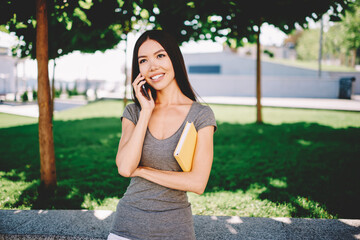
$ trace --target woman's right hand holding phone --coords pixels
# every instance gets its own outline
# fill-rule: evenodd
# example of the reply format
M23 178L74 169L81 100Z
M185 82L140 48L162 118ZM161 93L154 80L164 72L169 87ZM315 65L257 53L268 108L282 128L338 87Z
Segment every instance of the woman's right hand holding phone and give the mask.
M146 82L145 77L140 74L142 73L139 73L139 74L136 78L132 84L133 87L135 91L136 97L138 100L140 104L142 109L151 110L151 111L154 109L155 105L154 101L152 97L150 89L148 89L148 94L150 98L149 100L142 92L142 86L146 84Z

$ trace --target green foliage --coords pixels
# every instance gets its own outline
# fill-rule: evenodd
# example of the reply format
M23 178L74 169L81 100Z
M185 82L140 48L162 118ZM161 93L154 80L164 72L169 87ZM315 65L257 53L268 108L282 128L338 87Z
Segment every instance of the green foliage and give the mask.
M295 28L295 23L307 28L307 17L316 20L331 8L333 16L339 18L353 3L347 0L319 0L315 2L306 0L298 1L283 0L271 1L267 0L244 2L206 0L194 2L182 1L177 1L171 4L164 0L148 1L121 1L113 0L103 1L99 0L89 1L57 1L53 0L48 2L49 22L49 58L53 59L76 50L87 52L103 51L116 45L126 34L134 29L139 31L141 26L148 25L154 28L161 28L173 34L180 43L191 40L198 40L209 39L214 41L224 37L228 45L235 48L242 45L245 39L249 42L255 42L259 26L264 22L274 25L286 33ZM21 2L17 1L3 1L0 5L1 12L0 25L7 25L8 32L15 32L21 41L13 52L22 56L30 56L35 59L35 4L30 1Z
M122 34L131 27L129 20L134 11L131 4L123 4L121 9L117 0L110 0L104 1L100 0L88 1L60 1L52 0L48 2L49 46L49 59L53 59L71 52L77 50L84 52L92 53L98 50L103 51L112 48L120 42ZM14 33L19 37L19 44L13 50L13 54L22 57L30 56L31 58L35 58L36 50L35 38L36 34L36 17L35 2L31 1L2 1L0 4L0 25L6 26L7 31Z
M340 59L342 64L354 67L354 60L356 57L356 52L355 50L360 48L360 5L354 5L351 10L346 11L346 14L342 17L340 22L337 22L329 28L328 32L324 32L323 43L323 54L324 58L335 59ZM307 61L312 60L318 60L319 48L320 29L310 29L303 32L296 45L296 50L298 55L298 59Z
M62 91L61 87L60 89L55 89L55 97L58 98L59 98L62 92Z
M274 53L266 49L263 51L263 52L269 56L271 58L275 57L274 56Z
M310 29L303 32L296 45L297 58L300 60L307 61L317 60L319 55L319 46L320 30L318 29Z
M37 99L37 92L38 91L34 90L32 92L33 101L36 101Z
M353 11L348 11L344 18L342 19L342 23L344 26L345 32L344 39L344 43L346 43L347 44L349 49L356 49L360 48L360 1L356 0L356 4L352 10Z
M145 1L139 3L140 9L147 9L146 13L141 16L156 28L163 29L173 34L180 43L190 40L211 40L215 41L224 38L227 44L231 47L235 48L241 46L246 42L256 42L256 37L259 27L264 22L274 25L284 32L288 33L295 29L296 24L307 28L308 18L317 20L331 8L333 17L338 18L352 5L352 2L345 0L319 0L315 2L307 0L297 1L285 0L269 1L265 0L244 2L240 1L211 0L195 1L190 2L186 1L177 1L171 4L164 0L158 0L153 2Z
M67 87L66 89L68 96L72 97L71 96L79 95L78 91L77 90L77 85L75 84L73 88L74 89L70 89Z
M27 91L25 91L21 96L22 102L27 102L29 100L28 97Z
M214 162L208 185L205 194L200 196L189 193L189 198L192 204L194 214L266 217L284 217L351 218L359 216L360 179L357 171L360 167L356 157L360 154L359 136L360 130L359 113L353 112L307 110L296 109L264 108L264 118L268 124L259 125L253 123L256 109L251 107L211 105L219 124L214 137ZM39 185L39 158L37 136L37 124L30 124L29 118L0 114L0 119L7 118L5 122L13 124L0 129L0 134L8 137L0 139L1 148L0 153L0 185L3 190L0 194L0 209L7 209L108 209L115 210L117 202L125 191L130 180L118 175L115 164L116 151L121 133L120 117L123 110L121 101L100 101L78 108L56 113L54 123L54 136L57 164L58 188L54 197L49 200L42 199L38 196L37 189ZM21 126L21 122L28 125ZM15 121L19 122L14 126Z

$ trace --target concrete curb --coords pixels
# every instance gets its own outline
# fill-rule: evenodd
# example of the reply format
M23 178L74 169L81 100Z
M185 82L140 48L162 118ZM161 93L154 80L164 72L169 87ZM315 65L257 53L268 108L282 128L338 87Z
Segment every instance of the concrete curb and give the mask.
M204 216L194 215L194 222L197 240L226 239L277 239L281 240L286 239L360 239L360 219L309 219L287 218L263 218L249 217L227 216ZM0 210L0 239L87 239L106 239L110 229L113 217L113 212L105 210L87 211L89 210Z

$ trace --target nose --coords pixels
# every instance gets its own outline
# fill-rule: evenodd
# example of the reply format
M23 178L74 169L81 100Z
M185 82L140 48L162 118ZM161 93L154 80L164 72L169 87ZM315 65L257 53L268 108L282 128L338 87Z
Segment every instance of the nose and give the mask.
M157 70L159 68L158 64L156 60L150 60L150 66L149 70L152 71Z

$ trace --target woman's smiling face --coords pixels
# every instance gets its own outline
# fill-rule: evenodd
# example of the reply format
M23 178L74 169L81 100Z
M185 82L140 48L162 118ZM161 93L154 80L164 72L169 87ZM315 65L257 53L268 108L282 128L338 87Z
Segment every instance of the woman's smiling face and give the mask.
M175 81L175 74L171 60L169 56L162 46L156 41L148 39L140 47L138 53L138 58L139 68L141 75L145 77L146 81L156 90L161 90L168 86L171 82Z

